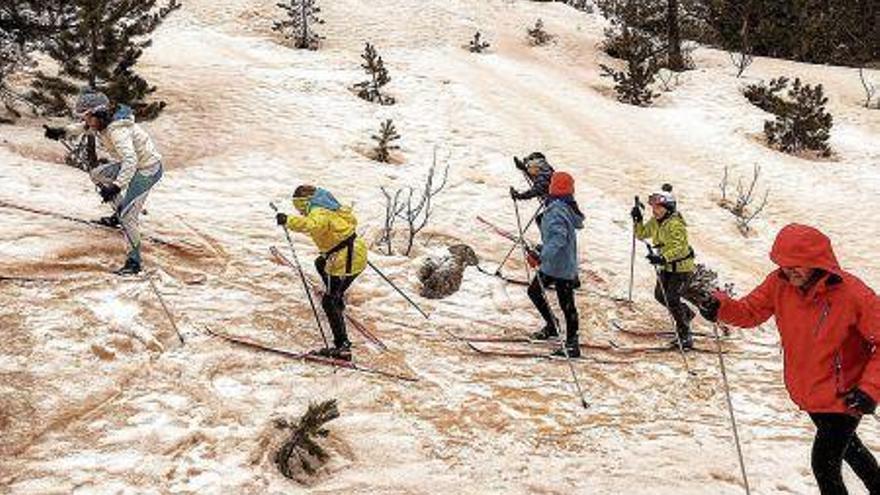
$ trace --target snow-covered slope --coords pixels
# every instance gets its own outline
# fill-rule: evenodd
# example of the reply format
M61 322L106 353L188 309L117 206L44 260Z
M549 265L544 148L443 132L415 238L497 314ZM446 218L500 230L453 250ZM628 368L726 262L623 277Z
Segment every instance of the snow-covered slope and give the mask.
M723 52L701 48L695 55L698 70L681 75L679 86L650 109L622 105L612 98L609 81L598 77L602 20L558 4L504 0L323 1L327 45L316 53L282 47L270 29L275 1L189 0L157 32L141 68L170 106L150 128L166 158L168 172L149 200L145 231L178 246L149 245L146 260L187 341L182 348L147 283L112 278L103 272L121 262L123 247L116 234L11 207L16 205L91 219L103 214L85 174L61 165L58 145L42 140L40 122L0 127L0 275L48 277L44 282L0 282L0 493L470 493L721 494L742 493L715 356L693 355L697 378L688 380L677 355L617 355L597 352L575 367L593 407L584 412L573 394L567 367L557 362L484 358L446 334L525 334L539 325L523 289L468 269L461 292L443 301L419 301L433 316L425 322L374 274L365 274L350 293L349 307L391 347L382 354L353 333L359 362L417 376L415 385L310 365L233 346L205 335L204 325L295 349L310 349L321 342L297 279L268 256L269 245L285 246L267 202L283 202L300 182L320 184L357 209L363 235L373 240L384 219L381 186L398 187L422 180L434 151L451 166L450 184L437 199L435 216L415 250L420 256L458 240L473 245L490 270L509 246L473 220L477 214L511 228L515 223L507 186L523 187L509 157L542 149L555 166L573 173L587 221L580 248L587 287L578 296L583 341L643 344L608 327L612 318L642 332L666 327L665 315L652 301L653 273L645 263L637 265L635 308L617 304L605 296L625 294L629 269L630 203L668 181L675 184L699 258L745 290L772 268L766 254L777 230L790 221L814 224L832 236L845 267L880 288L876 228L869 215L880 186L880 112L860 108L860 86L854 70L761 59L738 81ZM775 328L734 333L728 365L754 493L810 493L816 490L808 467L812 427L785 395ZM771 151L755 139L765 115L740 96L739 85L782 74L826 85L835 119L833 161L811 161ZM278 474L258 440L274 415L299 415L311 401L338 397L343 417L331 424L337 452L326 475L310 488L295 486ZM729 214L715 205L722 171L728 165L734 177L747 174L759 163L771 201L752 238L740 237ZM348 88L361 78L359 56L366 41L374 43L390 69L395 106L382 107L359 100ZM380 165L362 156L371 135L385 118L393 118L403 138L403 164ZM373 261L414 295L416 261L373 253ZM558 38L552 47L528 48L523 32L540 17ZM493 43L490 54L474 55L461 48L477 29ZM865 421L863 438L878 451L876 423ZM315 252L303 237L295 237L301 258Z

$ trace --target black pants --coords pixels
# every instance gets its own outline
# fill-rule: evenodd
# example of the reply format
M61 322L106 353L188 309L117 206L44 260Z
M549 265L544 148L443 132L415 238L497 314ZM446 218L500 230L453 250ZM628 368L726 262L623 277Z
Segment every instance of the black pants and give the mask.
M332 331L333 336L334 346L338 348L351 346L347 334L343 312L345 308L344 295L346 291L357 277L357 275L351 276L338 277L327 274L325 268L326 262L323 257L318 257L315 262L316 269L324 282L325 290L321 303Z
M683 302L681 295L687 284L691 273L680 273L661 271L658 278L654 293L655 298L658 302L666 307L672 315L675 321L678 334L683 337L690 335L690 321L694 318L695 314L688 305Z
M880 495L880 468L875 458L862 443L855 432L861 419L846 414L838 413L809 413L817 429L812 449L812 469L822 495L847 495L848 493L842 478L842 464L845 460L868 489L871 495Z
M541 288L541 282L548 291L555 288L559 304L564 316L566 324L566 345L570 348L578 348L578 314L574 299L574 291L575 281L557 279L538 272L529 285L528 292L529 297L549 327L553 328L558 332L555 319ZM538 277L542 277L540 283Z

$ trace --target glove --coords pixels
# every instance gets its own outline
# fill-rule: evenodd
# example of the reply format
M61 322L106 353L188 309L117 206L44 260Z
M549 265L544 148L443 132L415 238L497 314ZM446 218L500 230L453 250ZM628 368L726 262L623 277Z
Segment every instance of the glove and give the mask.
M326 266L327 260L324 255L319 255L314 262L317 271L324 279L326 272Z
M287 214L281 213L280 212L276 214L276 223L281 226L286 226L288 218Z
M523 171L525 170L525 163L517 157L515 155L513 158L516 168Z
M634 206L631 211L631 216L634 222L640 225L643 221L643 215L641 210L638 206Z
M101 184L103 185L99 185L99 193L101 197L103 202L106 203L113 201L121 191L120 187L115 184L105 185Z
M56 127L51 127L47 125L44 125L44 136L49 139L54 140L59 140L65 137L66 132L64 128Z
M866 393L857 387L846 394L844 398L846 405L851 409L863 414L872 414L875 412L877 405L876 401Z
M515 201L521 199L521 197L520 193L515 190L515 188L511 186L509 192L510 190L510 195L513 200Z
M713 322L717 322L718 314L720 307L720 302L715 296L710 296L704 303L698 306L698 309L701 315L708 321Z
M540 254L534 250L528 250L527 253L527 259L526 257L528 263L531 268L537 268L540 264Z
M652 265L658 266L662 266L667 264L666 259L662 255L654 254L650 254L646 257Z

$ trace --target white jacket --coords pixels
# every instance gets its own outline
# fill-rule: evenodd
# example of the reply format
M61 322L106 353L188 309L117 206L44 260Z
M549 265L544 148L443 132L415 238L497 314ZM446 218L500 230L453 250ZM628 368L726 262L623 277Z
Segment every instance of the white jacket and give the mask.
M162 158L149 135L135 120L132 110L126 106L120 104L111 122L104 130L93 133L99 138L103 149L120 162L120 170L115 182L123 191L127 188L136 171L140 171L147 175L152 175L157 171ZM64 128L67 136L78 135L89 132L84 124L75 124Z

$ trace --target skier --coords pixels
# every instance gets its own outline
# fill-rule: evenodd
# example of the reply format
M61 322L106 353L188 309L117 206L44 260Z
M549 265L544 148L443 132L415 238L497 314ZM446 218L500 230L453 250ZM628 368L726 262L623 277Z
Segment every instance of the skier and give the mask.
M324 283L325 289L322 299L322 305L333 334L334 347L313 352L321 356L351 361L351 344L348 338L343 313L345 306L344 295L355 279L363 272L367 265L367 251L365 242L356 235L357 220L350 207L343 207L329 191L309 185L301 185L295 189L293 197L293 206L302 216L290 216L279 212L275 217L278 224L290 230L308 234L321 253L315 260L315 266Z
M563 348L554 351L553 355L576 357L580 356L578 336L578 314L574 299L574 291L578 286L577 231L583 228L584 216L581 212L574 198L574 182L572 177L564 172L556 172L551 177L543 220L540 226L542 243L527 254L529 264L538 270L528 289L529 297L545 321L544 329L532 335L534 339L545 340L558 337L556 320L545 297L545 289L555 288L558 300L566 322L566 341Z
M118 104L113 105L105 95L92 89L86 89L79 96L74 111L83 121L66 127L56 127L44 126L46 138L57 140L90 132L98 137L104 149L116 160L99 165L90 171L90 178L97 187L103 202L111 204L114 211L111 216L102 218L100 222L105 225L115 227L121 226L129 248L124 266L113 273L121 275L138 274L141 269L141 237L139 227L139 217L151 189L163 175L161 157L148 133L135 121L132 109L126 105Z
M551 178L554 172L553 168L547 161L544 155L539 152L533 152L524 159L520 160L514 156L515 166L524 173L530 185L529 189L520 193L511 185L510 192L511 198L515 201L536 198L540 198L542 202L547 199Z
M791 224L779 231L769 257L779 268L766 277L763 283L742 299L734 300L724 293L704 294L699 307L704 317L713 322L718 321L745 328L757 327L774 316L784 352L784 372L786 387L792 400L809 415L817 429L812 449L812 469L822 495L844 495L848 493L841 475L842 463L846 461L872 494L880 494L880 469L874 457L861 442L856 432L861 416L874 414L880 393L880 356L874 351L880 337L880 298L859 279L840 268L828 237L813 227Z
M676 349L680 344L684 350L693 349L693 339L689 324L696 314L682 300L682 294L695 267L695 254L688 241L687 225L682 215L677 211L675 198L672 193L672 185L664 184L660 192L651 195L648 202L652 209L652 218L644 223L641 208L635 205L631 211L636 237L642 240L651 237L653 246L652 251L647 257L657 272L657 281L654 294L656 300L667 308L675 320L677 336L670 344Z

